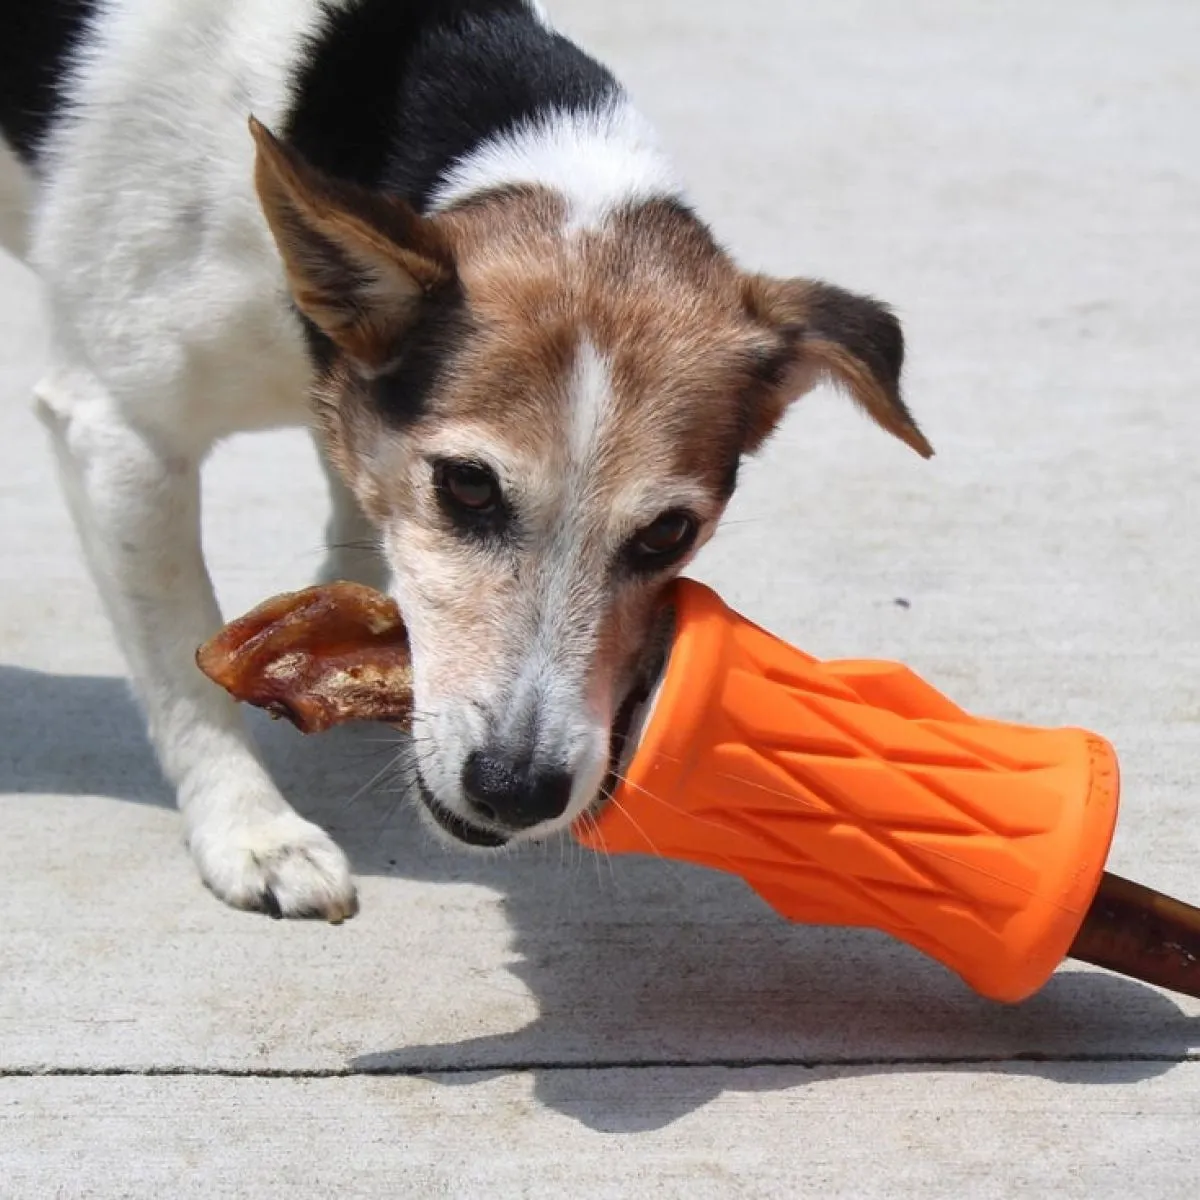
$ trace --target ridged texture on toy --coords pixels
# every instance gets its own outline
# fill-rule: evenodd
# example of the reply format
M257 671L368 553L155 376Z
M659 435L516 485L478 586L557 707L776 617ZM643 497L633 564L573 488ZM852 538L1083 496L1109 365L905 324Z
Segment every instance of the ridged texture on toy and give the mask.
M787 918L810 923L870 926L890 933L946 964L981 994L1004 1001L1020 1000L1039 988L1065 955L1098 886L1115 821L1118 789L1117 762L1108 742L1084 730L1035 728L971 717L902 665L872 661L818 662L731 612L709 589L687 581L678 587L678 635L662 694L626 779L594 828L580 826L576 836L595 849L654 853L736 872Z

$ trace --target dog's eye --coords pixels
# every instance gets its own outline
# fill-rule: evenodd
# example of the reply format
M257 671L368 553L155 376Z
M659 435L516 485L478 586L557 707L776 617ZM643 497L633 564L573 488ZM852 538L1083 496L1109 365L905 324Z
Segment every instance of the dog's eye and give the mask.
M503 504L499 483L492 471L481 464L469 462L441 461L435 465L435 483L443 502L450 506L474 515L484 516L498 512Z
M645 570L655 570L663 567L683 556L694 542L698 529L698 522L691 514L681 510L671 510L663 513L637 533L627 545L627 555L633 566Z

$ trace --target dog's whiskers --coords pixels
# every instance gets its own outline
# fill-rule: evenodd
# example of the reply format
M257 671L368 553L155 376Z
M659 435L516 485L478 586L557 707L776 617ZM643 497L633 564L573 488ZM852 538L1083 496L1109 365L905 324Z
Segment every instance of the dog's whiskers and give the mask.
M322 544L326 550L341 550L345 549L358 550L381 550L383 546L382 538L367 538L363 539L334 542L326 542Z

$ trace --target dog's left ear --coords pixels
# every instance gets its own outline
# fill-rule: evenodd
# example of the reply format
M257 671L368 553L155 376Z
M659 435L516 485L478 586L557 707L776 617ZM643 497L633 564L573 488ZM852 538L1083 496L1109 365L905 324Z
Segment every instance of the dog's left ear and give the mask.
M890 310L878 302L823 283L806 280L781 280L750 274L743 281L743 299L749 315L768 335L758 374L763 383L749 416L746 451L756 450L774 428L788 405L825 379L843 388L876 423L928 459L934 452L901 398L900 378L904 355L903 337L899 322Z
M299 310L346 354L355 365L370 373L396 354L397 344L427 298L456 282L453 255L437 228L403 201L338 181L317 170L252 117L249 125L257 147L255 181L261 205L284 263L292 296Z

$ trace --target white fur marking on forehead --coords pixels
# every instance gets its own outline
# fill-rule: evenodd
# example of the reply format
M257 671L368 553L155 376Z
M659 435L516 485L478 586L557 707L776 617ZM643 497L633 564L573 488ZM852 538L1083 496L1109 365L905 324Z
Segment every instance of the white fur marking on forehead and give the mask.
M572 466L584 465L593 457L612 409L612 384L609 364L598 352L590 341L583 340L577 352L569 396L568 441Z
M444 208L485 190L514 185L540 186L561 194L569 204L568 227L574 230L600 227L611 212L630 203L680 195L680 188L658 147L651 127L625 97L619 97L602 109L583 112L553 112L483 144L458 162L449 171L433 198L433 208Z

